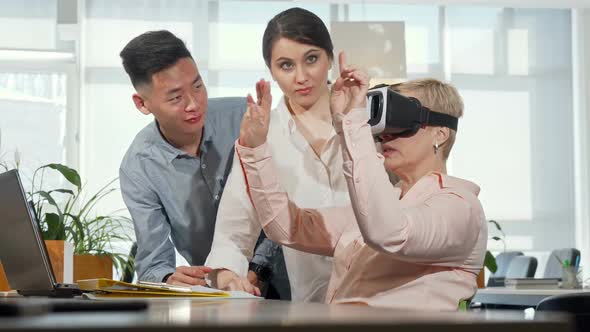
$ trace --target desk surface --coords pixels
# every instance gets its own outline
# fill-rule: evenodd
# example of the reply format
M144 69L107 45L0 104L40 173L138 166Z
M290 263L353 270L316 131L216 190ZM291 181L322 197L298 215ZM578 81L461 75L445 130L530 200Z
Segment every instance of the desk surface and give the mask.
M589 293L590 289L517 289L506 287L486 287L488 288L479 289L474 297L473 302L488 304L511 305L529 306L534 307L543 299L554 295L578 293L582 292Z
M73 330L96 331L123 331L156 330L160 331L209 330L231 330L250 331L273 330L279 327L283 330L300 330L304 328L345 331L385 330L390 331L395 327L419 331L471 331L478 327L504 331L573 331L573 326L568 316L553 314L537 315L534 320L525 320L523 312L496 311L439 313L417 312L406 313L353 305L335 305L296 303L281 301L259 300L235 300L219 299L215 300L183 299L169 300L152 298L149 302L149 310L141 312L57 313L6 318L0 318L0 331L54 331ZM28 299L9 299L22 301Z

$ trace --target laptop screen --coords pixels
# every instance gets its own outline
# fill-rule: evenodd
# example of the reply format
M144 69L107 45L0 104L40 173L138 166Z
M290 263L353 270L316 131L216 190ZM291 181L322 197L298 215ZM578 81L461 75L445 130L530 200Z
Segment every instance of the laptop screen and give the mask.
M55 285L55 279L52 268L42 236L34 215L29 205L17 170L11 170L0 175L0 257L10 288L18 290L31 290L35 291L52 290Z

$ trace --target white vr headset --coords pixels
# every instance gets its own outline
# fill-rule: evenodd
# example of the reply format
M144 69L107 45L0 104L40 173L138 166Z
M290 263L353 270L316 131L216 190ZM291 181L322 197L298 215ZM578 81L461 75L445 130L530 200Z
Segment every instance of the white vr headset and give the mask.
M402 137L408 137L413 135L421 128L429 125L434 126L443 126L457 131L458 118L445 114L432 111L426 107L422 106L418 99L411 97L406 97L395 91L389 85L381 84L369 89L367 93L368 100L367 105L367 110L370 114L370 118L368 122L371 127L372 133L375 137L381 134L390 134Z

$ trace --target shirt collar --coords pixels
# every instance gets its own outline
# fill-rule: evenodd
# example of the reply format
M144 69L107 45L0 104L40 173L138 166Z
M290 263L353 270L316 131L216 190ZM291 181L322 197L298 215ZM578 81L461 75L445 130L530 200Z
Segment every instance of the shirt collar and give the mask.
M445 174L438 172L431 172L418 181L414 187L415 187L422 183L427 186L434 184L436 184L439 189L452 188L462 188L472 192L476 197L479 193L480 189L475 183Z
M436 177L438 181L440 188L463 188L471 192L477 197L480 191L480 187L476 184L470 181L448 175L439 173L434 171L431 175Z
M216 130L215 121L213 121L213 116L207 112L206 117L205 124L203 128L203 135L202 144L201 148L206 142L207 144L213 141L214 136L215 138Z
M281 125L282 124L286 124L287 127L290 135L294 134L297 130L297 126L295 121L291 115L289 110L284 96L282 96L280 100L278 105L277 105L275 113L279 117Z
M169 163L181 156L195 157L194 156L190 156L185 152L175 147L168 142L164 137L160 130L157 120L154 120L153 131L153 136L157 144L161 149L164 154L165 158ZM209 116L207 116L203 130L203 135L200 148L201 154L213 140L215 133L215 128Z
M404 199L419 197L424 194L433 191L433 185L439 190L447 188L461 188L470 192L477 196L478 196L480 190L479 186L472 182L437 172L430 172L424 176L404 195ZM397 182L395 186L399 188L401 187L401 182Z

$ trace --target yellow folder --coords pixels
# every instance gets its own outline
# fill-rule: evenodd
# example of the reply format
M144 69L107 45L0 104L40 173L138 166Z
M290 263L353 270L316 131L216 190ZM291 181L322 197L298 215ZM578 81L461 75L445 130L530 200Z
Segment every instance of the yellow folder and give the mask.
M226 292L215 290L205 292L199 291L193 291L191 287L187 287L171 285L159 283L143 283L135 284L103 278L97 279L86 279L77 281L79 288L84 291L90 291L94 292L96 296L101 297L208 297L228 297L231 295Z

